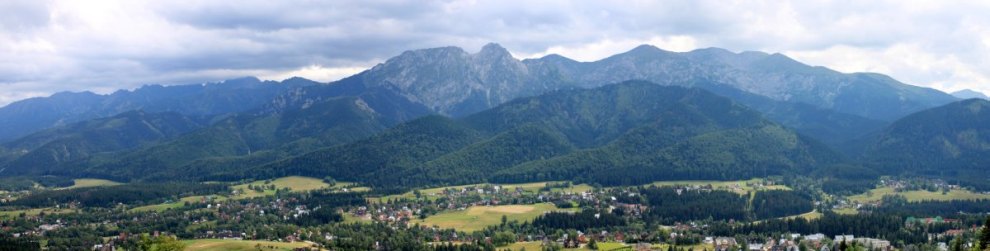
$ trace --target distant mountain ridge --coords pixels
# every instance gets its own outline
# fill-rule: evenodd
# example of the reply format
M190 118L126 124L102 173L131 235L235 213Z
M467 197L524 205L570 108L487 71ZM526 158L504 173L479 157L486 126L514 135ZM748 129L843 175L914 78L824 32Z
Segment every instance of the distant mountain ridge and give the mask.
M557 55L550 55L536 59L516 60L507 50L496 44L487 44L477 54L470 54L457 47L447 47L408 51L355 76L364 86L382 86L396 90L411 100L422 104L441 114L457 116L482 110L517 97L531 96L551 90L571 88L588 88L630 80L645 80L664 85L689 85L702 81L718 83L775 100L809 104L822 108L878 120L890 121L913 112L955 101L954 97L936 90L904 84L884 75L869 73L844 74L822 67L811 67L782 55L757 52L734 53L718 48L701 49L683 53L670 52L646 45L595 62L579 62Z
M268 103L275 97L285 91L299 87L319 84L318 83L300 78L289 79L283 82L263 81L253 77L228 80L216 83L172 86L148 85L132 91L121 90L108 95L100 95L89 92L72 93L68 92L57 93L47 98L33 98L15 102L0 108L0 135L0 142L9 141L43 129L93 119L113 116L125 112L137 110L154 113L161 112L173 112L190 116L202 116L234 113L246 111Z
M950 94L958 98L963 99L967 99L978 98L986 100L990 100L990 97L987 96L983 93L975 91L969 89L966 89L954 92Z
M472 55L457 47L445 47L407 51L356 75L325 85L300 78L293 78L280 83L249 78L230 80L217 84L178 86L148 86L132 91L121 91L108 95L98 95L90 93L60 93L47 98L37 98L16 102L0 109L0 127L9 128L0 133L0 142L8 141L41 129L88 119L111 116L126 111L140 109L150 112L173 111L190 116L243 112L270 103L273 110L294 101L296 107L333 97L358 95L369 90L389 91L440 114L460 116L490 108L518 97L532 96L558 89L588 88L630 80L644 80L666 85L695 86L715 91L729 87L774 101L805 104L831 111L862 117L864 121L853 124L868 124L869 120L890 121L913 112L955 101L954 97L938 91L904 84L883 75L867 73L844 74L821 67L807 66L782 55L757 52L734 53L718 48L701 49L682 53L665 51L647 44L595 62L579 62L557 55L550 55L536 59L516 60L504 47L491 43ZM800 123L784 123L803 130Z
M73 159L21 147L0 149L0 166L12 173L90 176L117 179L169 179L183 173L202 173L218 179L290 174L292 167L265 165L327 147L358 147L370 136L385 144L394 144L385 135L416 138L407 133L449 133L448 142L425 141L408 144L431 149L401 161L400 169L374 169L383 177L414 170L444 172L465 160L480 158L492 162L483 173L491 180L537 180L534 172L561 178L592 169L575 163L585 161L632 171L644 171L644 163L675 163L668 171L681 177L723 179L757 174L748 168L744 174L718 169L726 175L692 176L678 172L696 169L697 160L704 159L713 166L763 165L772 169L796 170L795 162L832 163L838 158L818 141L855 157L861 149L847 147L847 142L884 127L890 121L910 113L954 101L954 97L935 90L907 85L882 75L869 73L842 74L823 67L810 67L782 55L757 52L734 53L715 48L676 53L645 45L595 62L579 62L557 55L519 61L498 44L489 44L473 55L455 46L408 51L360 73L326 85L297 77L280 82L244 78L216 84L165 87L153 86L106 95L62 93L48 98L21 101L0 109L0 125L38 113L39 117L8 132L8 136L46 128L64 128L76 119L96 126L109 115L138 109L153 114L169 112L202 121L198 127L177 135L155 138L137 146L84 138L73 145L88 146ZM599 131L596 125L566 120L543 124L528 120L500 129L487 128L500 121L478 124L481 114L507 108L536 109L512 103L532 100L631 81L620 86L651 93L680 93L677 88L656 91L662 86L686 87L705 96L721 95L730 99L704 98L692 101L741 111L756 119L745 129L712 122L719 120L714 114L697 114L701 108L668 107L675 118L699 116L703 121L684 121L679 136L650 134L656 130L670 130L663 125L611 117L606 122L636 127ZM484 154L486 150L512 151L507 143L534 148L532 153L516 153L514 161ZM604 100L568 101L559 104L584 105L599 102L585 110L600 110L612 106ZM557 106L551 110L569 116L585 112ZM74 132L54 130L50 137L72 137ZM712 157L723 151L740 151L747 155ZM428 114L441 114L452 118L416 120ZM654 151L646 154L627 147L635 144ZM582 114L584 120L595 121L607 116ZM600 177L615 183L629 183L621 177ZM751 149L764 149L771 157L763 159ZM622 111L643 118L631 110L649 107L622 107ZM400 132L392 126L428 132ZM640 138L660 141L636 143L635 132ZM433 178L415 176L421 183ZM653 98L633 95L618 95L643 99ZM44 142L37 137L22 142ZM540 117L554 118L558 114L548 113ZM492 117L507 119L509 113ZM23 156L49 156L45 158L27 158ZM45 169L32 170L43 163ZM256 173L246 176L247 168Z

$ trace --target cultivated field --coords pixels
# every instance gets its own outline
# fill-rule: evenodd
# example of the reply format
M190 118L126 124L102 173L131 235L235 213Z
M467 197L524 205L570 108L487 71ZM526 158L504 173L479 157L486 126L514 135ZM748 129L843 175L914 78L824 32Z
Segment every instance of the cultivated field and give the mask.
M812 220L817 219L822 217L823 215L822 213L815 211L811 211L813 212L810 212L798 215L783 217L781 218L784 219L790 219L803 218L807 220Z
M0 211L0 219L5 218L12 218L19 217L22 213L28 216L36 216L42 213L49 214L60 214L73 212L77 212L77 210L69 209L42 208L36 208L34 209L30 209L7 211Z
M858 214L858 211L854 208L848 207L844 207L846 208L834 209L832 210L834 213L844 215L853 215Z
M123 183L113 181L101 179L74 179L74 185L63 189L68 189L88 187L107 186L119 185Z
M880 201L884 195L891 195L896 194L905 196L908 201L912 201L935 200L939 201L962 200L990 199L990 194L975 193L967 190L959 189L951 189L948 193L944 194L940 191L933 192L925 190L920 190L897 192L892 187L883 187L881 188L877 188L865 193L848 197L849 200L861 203L867 203Z
M756 178L748 180L726 181L696 180L678 181L660 181L649 184L660 187L667 186L701 186L710 185L716 189L723 189L735 192L741 194L745 194L749 192L760 190L790 190L789 187L782 185L777 185L765 186L761 185L764 181L763 179Z
M262 192L247 188L249 185L254 186L268 186L273 185L278 189L288 188L293 192L309 191L326 188L330 188L331 186L320 179L297 176L290 176L268 181L256 181L249 183L232 186L231 189L236 191L240 190L238 194L230 198L223 196L212 196L212 200L222 201L230 199L242 199L266 196L275 194L275 189L266 189ZM137 207L130 209L130 211L163 211L183 206L187 202L191 203L203 201L206 196L191 196L182 198L178 201L164 203ZM341 188L352 186L354 183L344 182L338 182L332 187ZM355 187L348 190L351 191L366 191L370 189L364 187Z
M505 215L508 221L516 220L521 222L533 220L538 216L551 211L565 211L549 203L526 205L479 206L474 206L464 210L443 212L429 217L424 220L419 220L413 221L424 225L431 226L435 225L444 228L452 228L463 231L470 232L482 229L487 226L496 225L500 224L502 216Z
M199 239L195 240L187 240L181 241L187 245L185 250L190 251L217 250L242 250L246 251L259 250L267 251L268 250L292 250L295 248L311 247L311 244L303 242L286 243L282 242L258 241L236 240L206 239Z
M486 183L463 185L431 188L417 190L426 198L431 199L435 199L439 197L438 194L447 189L453 189L457 190L469 187L479 187L489 185L496 186L494 185L500 186L504 189L513 190L517 188L520 188L527 192L535 193L546 186L545 185L552 182L540 182L511 184L498 184ZM591 191L593 187L586 184L575 184L568 188L553 188L551 192L561 192L578 193ZM386 201L390 199L398 199L402 198L407 199L412 199L416 197L414 191L410 191L402 194L391 195L379 198L371 198L372 200L381 201Z
M184 206L186 202L193 203L202 202L208 196L191 196L187 197L183 197L178 201L159 204L136 207L129 210L133 212L156 211L161 212L169 209L178 208ZM214 200L222 201L226 199L226 197L218 196L212 196Z
M519 242L511 244L505 247L497 248L499 250L506 249L514 251L518 251L524 249L528 251L535 251L542 250L542 243L534 241L535 242ZM632 246L624 243L610 242L598 242L598 250L606 251L611 250L631 250ZM571 248L569 249L563 249L566 250L590 250L586 248Z
M275 194L275 190L266 189L264 192L259 192L248 188L249 185L254 186L264 186L275 185L276 189L288 188L294 192L315 190L330 187L330 185L322 180L314 178L297 176L290 176L272 180L267 185L265 181L257 181L246 184L237 185L232 187L233 190L243 190L242 193L235 195L233 199L239 199L259 197ZM349 183L343 182L338 182L337 186L344 186L349 185Z

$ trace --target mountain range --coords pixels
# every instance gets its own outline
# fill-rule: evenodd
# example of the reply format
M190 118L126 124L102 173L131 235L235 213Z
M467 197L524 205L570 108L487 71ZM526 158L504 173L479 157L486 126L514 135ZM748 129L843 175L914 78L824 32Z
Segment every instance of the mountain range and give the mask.
M953 92L950 94L958 98L963 99L967 99L978 98L986 100L990 100L990 97L989 97L982 93L968 89L964 89L959 91Z
M12 103L0 109L0 134L0 142L10 141L40 130L97 118L113 116L127 111L140 110L147 112L174 112L188 116L212 116L242 112L269 102L275 97L288 90L298 87L319 84L312 81L300 78L293 78L282 82L262 81L253 77L248 77L220 82L195 85L182 85L172 86L148 85L132 91L122 90L106 95L100 95L89 92L72 93L68 92L57 93L47 98L33 98Z
M763 118L759 113L704 90L660 86L652 83L632 81L593 89L558 91L535 97L517 99L496 107L458 119L432 116L408 122L368 139L315 151L289 159L207 179L254 178L258 175L286 175L331 176L344 180L359 181L378 187L411 187L441 184L459 184L489 181L512 182L583 179L604 184L636 184L663 179L723 179L806 171L818 165L836 162L839 158L827 148Z
M930 144L932 138L903 136L914 131L898 128L935 122L912 118L931 109L964 110L953 96L939 91L905 84L883 75L871 73L845 73L806 65L779 54L756 52L735 53L715 48L676 53L646 45L598 61L579 62L557 55L519 61L498 44L488 44L475 54L453 46L409 51L352 76L327 84L296 78L279 82L245 78L207 84L182 86L151 86L105 95L89 93L64 93L16 102L0 109L0 125L11 129L0 134L0 175L56 175L111 178L117 180L150 180L193 177L223 180L292 174L332 176L382 186L388 184L405 187L483 181L520 181L593 178L595 182L611 184L639 183L647 179L725 179L800 172L841 162L856 163L886 172L903 173L909 170L888 167L897 157L900 148ZM966 130L978 130L979 124L964 123L967 127L934 127L952 134L957 157L981 151ZM958 161L961 171L980 162ZM945 123L967 119L961 115L943 118Z

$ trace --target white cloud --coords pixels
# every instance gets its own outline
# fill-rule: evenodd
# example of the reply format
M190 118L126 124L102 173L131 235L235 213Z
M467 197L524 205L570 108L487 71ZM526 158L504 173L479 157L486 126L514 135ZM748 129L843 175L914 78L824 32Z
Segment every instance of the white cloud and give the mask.
M325 82L329 82L353 75L369 68L370 67L339 67L329 68L319 65L311 65L299 69L281 72L274 72L267 74L263 74L259 75L259 78L267 80L274 80L279 81L293 77L301 77L316 81Z
M706 47L720 47L735 51L754 50L782 52L809 63L847 71L879 71L908 83L950 90L968 88L990 93L990 14L990 2L918 1L771 1L767 0L575 1L434 1L281 1L251 0L235 1L15 0L0 2L0 59L0 106L15 99L67 90L111 90L153 83L172 84L204 82L251 75L278 80L294 74L330 81L411 49L453 45L475 50L488 42L499 42L519 57L533 57L554 53L585 61L595 60L647 43L667 50L682 51Z
M524 58L536 58L552 54L558 54L575 60L587 62L600 60L609 56L627 51L637 46L645 44L653 45L668 51L685 52L699 48L696 40L690 36L680 36L662 37L658 36L643 40L633 39L624 39L618 40L606 39L590 43L570 46L552 46L541 52L533 54L525 54L517 53L513 56Z

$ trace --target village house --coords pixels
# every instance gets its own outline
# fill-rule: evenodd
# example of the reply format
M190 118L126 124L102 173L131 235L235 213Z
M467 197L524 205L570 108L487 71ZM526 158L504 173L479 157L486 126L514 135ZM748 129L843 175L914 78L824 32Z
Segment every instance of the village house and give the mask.
M867 247L870 250L891 250L892 248L890 242L886 240L870 238L855 238L855 242Z
M837 245L842 242L850 242L854 241L855 238L854 235L836 235L835 238L833 238L834 243Z
M714 249L717 251L724 251L735 250L737 245L737 242L735 238L729 237L718 237L714 239Z

